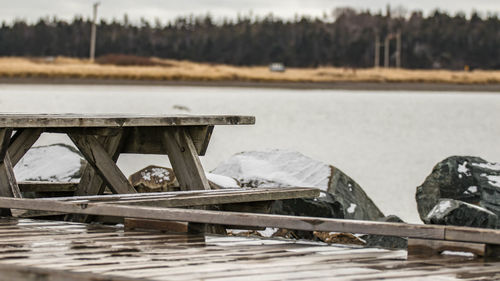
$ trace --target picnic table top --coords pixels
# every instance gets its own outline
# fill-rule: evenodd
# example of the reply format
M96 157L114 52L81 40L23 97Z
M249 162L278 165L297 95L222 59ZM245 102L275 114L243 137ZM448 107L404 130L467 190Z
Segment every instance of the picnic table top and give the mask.
M0 115L0 128L37 128L60 127L150 127L173 126L202 126L225 125L250 125L255 124L255 116L230 115L183 115L161 114L150 115L138 114L97 114L93 113L79 114L36 114L14 113L4 113Z

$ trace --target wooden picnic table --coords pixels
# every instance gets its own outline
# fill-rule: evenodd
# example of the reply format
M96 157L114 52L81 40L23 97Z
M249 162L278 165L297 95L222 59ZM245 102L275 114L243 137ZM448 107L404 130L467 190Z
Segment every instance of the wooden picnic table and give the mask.
M156 115L116 114L0 114L0 196L20 198L21 194L13 172L13 168L44 132L66 134L71 139L88 163L75 192L75 196L97 195L102 194L107 186L112 192L117 194L132 193L136 191L115 163L121 153L160 154L168 156L182 190L210 190L209 184L198 157L205 154L215 125L253 125L256 119L252 116L220 115ZM10 210L3 209L0 215L10 215ZM53 161L58 161L56 155Z

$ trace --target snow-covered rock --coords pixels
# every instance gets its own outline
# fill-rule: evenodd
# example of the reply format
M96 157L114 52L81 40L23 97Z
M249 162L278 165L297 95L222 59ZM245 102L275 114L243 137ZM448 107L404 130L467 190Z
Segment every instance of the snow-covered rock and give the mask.
M158 166L151 165L136 172L129 176L129 180L136 190L141 193L146 192L155 192L178 191L179 189L178 184L175 176L172 169Z
M129 176L129 180L138 192L156 192L179 191L180 187L174 172L171 168L151 165L136 172ZM240 186L237 180L233 178L221 175L210 173L206 173L206 176L212 189L235 188L239 188Z
M78 151L74 148L65 144L55 144L46 146L32 147L17 164L14 168L17 181L40 181L63 182L77 182L81 175L83 168L86 163Z
M339 169L335 167L316 160L294 151L274 149L274 150L244 152L236 154L216 167L211 173L227 176L237 179L243 187L311 187L318 188L331 194L342 206L345 218L351 219L370 220L375 220L385 216L381 212L358 184ZM334 202L326 202L330 204Z
M453 156L443 160L437 164L421 186L417 187L416 197L418 209L421 219L425 222L429 213L438 203L440 199L445 198L453 199L480 206L485 208L500 216L500 163L490 163L479 157L465 156Z
M330 172L330 167L322 162L312 159L298 152L283 150L270 150L266 151L252 151L239 153L234 155L230 158L217 166L211 173L228 176L236 179L245 187L288 187L292 186L311 187L316 187L326 191L328 188L328 184Z

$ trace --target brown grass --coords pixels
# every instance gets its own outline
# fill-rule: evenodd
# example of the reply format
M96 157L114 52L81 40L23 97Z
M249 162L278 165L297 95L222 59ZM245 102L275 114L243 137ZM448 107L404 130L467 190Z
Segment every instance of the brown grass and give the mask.
M140 60L148 65L120 65L115 61L107 62L112 64L106 64L92 63L86 60L72 58L58 57L50 60L37 58L3 57L0 61L0 77L72 78L122 79L141 80L173 80L196 81L234 81L277 82L411 82L470 84L493 84L500 83L500 71L486 71L476 70L471 72L440 70L375 69L352 69L328 67L310 68L288 68L284 73L272 72L266 67L241 67L225 65L219 65L153 58L142 59Z

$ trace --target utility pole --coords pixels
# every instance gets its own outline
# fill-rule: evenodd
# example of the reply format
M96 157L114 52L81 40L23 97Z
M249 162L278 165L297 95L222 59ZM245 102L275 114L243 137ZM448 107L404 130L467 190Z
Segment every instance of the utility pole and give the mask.
M401 30L398 30L396 37L397 50L396 53L396 66L397 68L401 68L401 42L402 44L401 35Z
M100 4L100 2L95 2L93 5L93 18L91 30L90 47L90 61L93 62L95 58L95 54L96 36L96 31L97 11L98 7Z
M375 41L375 54L374 58L375 58L374 66L375 68L379 68L380 64L380 37L377 31Z

